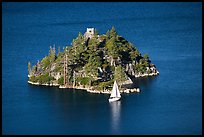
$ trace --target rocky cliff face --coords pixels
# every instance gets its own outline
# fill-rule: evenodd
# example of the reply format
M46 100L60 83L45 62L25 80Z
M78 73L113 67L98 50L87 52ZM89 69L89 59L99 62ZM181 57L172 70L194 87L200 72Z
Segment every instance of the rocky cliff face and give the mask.
M146 54L142 56L136 47L121 36L118 35L114 27L110 30L108 30L106 34L100 35L94 32L97 30L88 28L83 36L80 32L76 39L74 39L71 46L66 46L62 52L56 53L55 48L50 47L49 54L46 56L34 66L29 65L29 82L36 82L40 84L51 84L60 85L85 86L89 86L93 87L97 89L107 89L112 86L114 80L122 84L130 82L132 80L128 77L140 77L145 76L158 75L159 73L155 65L151 63L148 55ZM90 32L90 36L92 37L88 37Z

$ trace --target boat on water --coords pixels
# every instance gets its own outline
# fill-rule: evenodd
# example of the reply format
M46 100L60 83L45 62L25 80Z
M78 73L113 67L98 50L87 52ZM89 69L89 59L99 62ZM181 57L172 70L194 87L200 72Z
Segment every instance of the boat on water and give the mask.
M111 94L109 100L109 102L112 102L120 100L121 96L119 91L118 86L116 82L117 81L115 81L113 86Z

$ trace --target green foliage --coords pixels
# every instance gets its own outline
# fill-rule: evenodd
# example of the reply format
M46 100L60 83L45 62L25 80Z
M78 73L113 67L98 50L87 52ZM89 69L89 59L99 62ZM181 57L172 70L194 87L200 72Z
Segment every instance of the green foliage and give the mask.
M117 33L114 26L113 25L110 31L109 29L106 33L106 40L108 40L114 37L116 38L117 37Z
M66 47L64 56L63 57L64 60L65 54L67 55L68 63L69 64L75 64L77 61L77 57L76 59L75 52L76 48L74 46L72 47Z
M139 63L143 65L144 67L148 67L149 65L148 60L145 59L145 58L141 58L143 59L140 59Z
M106 33L106 40L109 40L110 38L110 33L109 29Z
M123 67L120 65L116 67L115 66L114 79L115 80L119 83L124 81L127 80L127 76L125 72Z
M85 51L86 47L83 41L83 37L80 32L79 35L77 39L73 42L73 47L67 47L65 51L66 55L68 55L68 61L69 63L67 64L79 64L84 65L87 61L87 53L86 49Z
M59 72L63 70L63 67L59 65L56 65L56 67L54 71L55 72Z
M148 66L146 60L144 63L141 59L140 62L140 63L135 65L134 68L136 71L136 73L140 73L139 72L143 74L144 73L146 72L146 67Z
M114 26L112 26L112 29L110 31L110 38L118 36L117 35L117 33Z
M90 39L88 43L88 47L90 51L90 52L94 52L98 50L99 48L99 43L97 38L95 37L94 37Z
M130 50L130 57L132 61L136 59L137 55L138 57L140 53L136 50L132 50L131 52Z
M145 60L143 63L143 64L145 68L149 66L149 63Z
M149 60L149 55L148 54L144 54L143 57L145 60Z
M56 54L55 47L54 48L50 47L49 54L49 56L50 62L54 62L56 58Z
M148 54L144 54L143 57L146 62L147 65L145 66L149 66L151 62L149 59L149 55Z
M58 79L58 84L63 85L64 85L64 77L62 77Z
M99 82L99 80L93 80L92 82L92 86L98 86Z
M93 56L95 55L90 55L88 62L85 66L85 71L87 75L93 78L96 78L98 75L98 66L99 68L102 64L102 61L100 57L100 56L97 55Z
M90 81L90 78L88 77L77 77L76 81L83 85L88 85Z
M112 58L117 59L119 56L120 58L119 49L116 43L115 38L116 37L112 37L108 42L107 40L107 43L105 47L108 49L108 55L114 57Z
M83 45L84 43L84 37L81 33L80 31L78 34L78 36L75 40L74 38L72 43L73 47L78 47L79 45Z
M64 55L64 53L63 52L59 52L56 58L56 63L60 63L61 62Z
M97 86L99 90L103 90L108 88L108 87L112 86L114 82L113 79L108 81L102 82L100 82L98 86Z
M37 82L37 80L35 76L32 76L28 79L32 82Z
M41 84L46 83L48 83L49 85L50 81L55 80L54 77L50 76L49 77L49 73L46 73L46 74L38 76L37 78L36 76L37 81Z
M46 68L51 64L49 56L47 56L43 58L41 62L42 63L42 67L45 68Z
M78 37L79 42L82 42L83 40L83 36L81 32L79 32Z

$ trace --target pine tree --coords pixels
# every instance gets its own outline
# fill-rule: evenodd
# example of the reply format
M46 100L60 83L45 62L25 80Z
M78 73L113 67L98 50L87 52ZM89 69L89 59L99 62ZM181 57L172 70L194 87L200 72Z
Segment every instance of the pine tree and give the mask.
M114 79L115 80L116 80L120 86L121 87L123 81L127 80L127 76L122 66L120 65L116 67L115 66Z
M117 33L114 26L112 26L112 29L110 31L110 38L115 37L116 39Z

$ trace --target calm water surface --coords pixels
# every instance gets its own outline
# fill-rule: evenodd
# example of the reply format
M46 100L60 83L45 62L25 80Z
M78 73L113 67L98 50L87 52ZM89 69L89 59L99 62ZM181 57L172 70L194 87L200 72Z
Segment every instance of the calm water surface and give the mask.
M2 5L2 130L3 134L202 134L202 69L201 65L202 49L202 3L4 3ZM152 61L158 68L160 75L155 77L138 79L134 81L141 89L141 93L137 94L122 94L122 101L111 103L108 102L109 95L88 93L81 90L60 89L53 87L34 86L27 83L27 64L29 60L34 64L48 54L49 46L54 44L62 48L71 43L73 38L77 36L79 32L85 33L87 27L95 27L101 35L113 26L115 26L118 33L134 44L142 54L148 53Z

